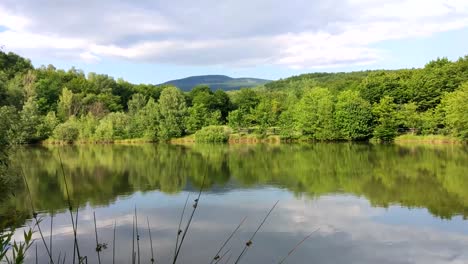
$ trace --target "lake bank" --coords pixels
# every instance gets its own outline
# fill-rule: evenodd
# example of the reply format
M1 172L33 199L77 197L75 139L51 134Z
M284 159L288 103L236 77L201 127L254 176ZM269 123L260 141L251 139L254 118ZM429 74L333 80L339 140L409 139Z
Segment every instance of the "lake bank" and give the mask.
M380 142L371 140L367 141L321 141L311 140L304 138L297 138L293 139L289 138L282 138L278 135L270 135L266 137L256 134L247 134L243 135L239 134L230 134L226 142L213 142L216 144L278 144L301 143L328 142L334 143L347 142L367 142L375 144ZM414 143L423 144L467 144L468 142L455 137L439 135L414 135L407 134L399 136L394 139L393 143L400 144L410 144ZM143 138L138 138L134 139L104 140L80 140L73 142L68 142L60 140L54 140L50 139L38 143L41 145L71 145L115 144L138 144L157 143L157 141ZM183 137L170 139L167 143L176 144L193 144L197 143L194 134Z

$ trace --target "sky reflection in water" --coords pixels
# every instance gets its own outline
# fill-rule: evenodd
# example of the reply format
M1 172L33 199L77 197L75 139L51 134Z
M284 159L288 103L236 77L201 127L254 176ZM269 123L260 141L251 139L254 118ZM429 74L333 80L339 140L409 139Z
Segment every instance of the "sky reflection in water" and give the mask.
M374 172L390 165L381 163L394 160L421 168L422 164L432 164L429 159L439 157L435 164L441 163L451 171L449 162L466 159L464 150L431 149L405 149L397 148L376 150L359 147L343 150L344 146L338 147L323 147L316 149L264 149L260 147L231 149L219 154L219 148L202 154L204 161L209 160L206 155L216 153L219 161L227 167L228 176L220 181L212 180L202 196L195 217L181 251L180 263L208 263L224 240L245 215L248 220L226 248L230 250L226 257L232 253L231 263L276 199L281 201L256 237L252 246L243 259L242 263L277 263L297 243L314 230L321 228L288 259L288 263L468 263L468 222L462 219L466 208L463 193L456 193L457 201L450 201L450 216L433 214L438 211L448 213L428 200L427 204L408 201L404 197L390 198L390 193L399 187L408 189L413 181L411 174L413 167L407 167L408 175L369 176L387 180L387 190L374 185L371 189L388 192L386 201L375 199L371 191L365 191L371 180L363 175L353 181L367 181L353 186L362 186L353 192L343 181L334 187L324 188L331 183L307 179L311 186L301 187L305 181L299 180L293 185L290 179L280 180L273 178L265 180L248 166L238 166L240 161L234 160L232 156L242 153L241 157L255 159L257 166L265 166L275 171L276 159L262 160L262 152L269 151L272 157L289 155L295 156L296 163L282 163L297 174L315 165L314 154L334 152L331 156L343 163L343 159L369 152L378 162L372 160ZM104 264L112 261L112 241L113 223L117 221L116 263L131 263L133 209L138 206L141 259L142 263L148 263L150 258L147 217L150 221L156 258L159 263L169 263L173 254L178 221L187 194L191 195L190 202L197 196L197 178L186 177L181 180L181 189L169 192L162 192L155 188L134 187L116 195L110 201L104 193L95 195L105 199L82 199L80 203L78 237L81 251L88 256L89 263L97 263L92 212L96 212L100 243L108 243L108 248L101 253ZM54 219L53 254L55 258L66 252L67 259L71 260L73 245L72 230L68 213L64 211L65 206L58 206ZM96 184L112 184L108 180L112 173L122 173L102 161L95 164L84 163L78 158L66 158L67 171L73 171L73 163L81 162L85 166L94 166L95 177L102 177ZM442 193L433 180L451 176L433 166L426 171L427 180L421 190L437 196L445 192L452 195L446 186ZM193 160L192 149L165 149L165 156L178 155ZM44 220L41 225L48 241L50 219L48 213L55 205L45 207ZM45 165L54 156L42 149L41 160ZM38 242L40 263L45 263L47 258L40 242ZM357 165L345 176L352 177L356 168L360 174L368 170ZM79 180L72 180L74 191L77 195L80 191ZM327 168L328 177L342 177L333 169ZM169 173L175 164L168 162L165 172ZM33 177L45 177L38 173L28 179L34 183ZM121 161L117 154L114 149L114 161ZM299 163L308 156L310 163ZM120 178L128 181L133 176L127 172L130 176ZM318 195L310 192L314 185ZM410 181L397 186L404 179ZM243 174L252 174L245 180ZM52 187L61 183L48 183ZM322 155L325 165L327 157ZM403 151L410 154L399 155ZM241 167L236 171L234 166ZM124 166L132 167L130 163Z

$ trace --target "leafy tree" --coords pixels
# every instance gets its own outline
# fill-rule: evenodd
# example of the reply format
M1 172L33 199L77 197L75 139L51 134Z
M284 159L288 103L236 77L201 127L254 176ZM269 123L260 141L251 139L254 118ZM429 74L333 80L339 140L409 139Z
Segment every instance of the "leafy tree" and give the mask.
M422 121L421 114L417 111L418 105L417 107L416 103L412 102L413 103L409 103L402 105L400 110L399 111L399 118L404 126L409 129L409 131L413 134L418 134L421 129L422 125Z
M73 92L67 89L68 88L63 88L65 89L62 89L62 94L60 95L58 103L57 108L58 117L62 120L67 120L70 116L75 115L79 112L79 107L75 101Z
M187 110L186 104L184 96L180 90L174 87L168 87L162 91L161 95L159 99L159 125L158 136L162 139L166 140L174 137L178 137L182 136L185 129L184 125L184 121Z
M381 99L379 103L375 103L372 110L374 115L376 116L376 120L377 124L374 130L373 134L375 138L384 141L392 141L398 134L398 129L399 123L397 109L398 111L398 105L393 102L393 97L386 96Z
M53 132L56 127L60 122L60 121L56 116L55 112L49 112L43 119L41 124L40 124L38 128L38 132L41 138L42 139L46 139L52 136Z
M238 130L243 127L243 119L241 110L237 109L230 112L229 111L228 119L227 117L229 126L237 130Z
M372 112L372 108L369 102L361 98L358 91L346 90L340 93L337 100L334 117L336 125L339 130L340 137L347 140L360 140L369 138L372 133L372 125L373 119Z
M104 141L112 141L118 139L124 139L128 138L129 117L125 113L119 112L114 113L109 114L99 121L99 124L96 129L95 134L96 139Z
M333 119L334 109L333 97L330 91L324 88L315 88L305 93L304 97L298 103L294 116L297 127L302 133L304 135L309 136L313 139L322 140L331 140L336 138Z
M190 134L195 132L203 127L211 125L219 125L221 117L221 113L219 110L211 111L203 104L196 103L196 104L189 108L188 109L188 114L185 120L186 132Z
M16 139L16 143L33 143L39 141L37 140L45 139L44 135L39 134L39 127L42 125L43 117L40 115L38 106L36 102L33 98L30 98L24 105L22 110L19 113L19 119L20 129Z
M282 111L281 106L279 102L276 98L272 98L269 96L263 96L260 100L259 104L256 107L253 114L254 118L259 126L261 134L265 134L267 128L277 126L279 121L279 117Z
M79 136L79 125L75 118L76 117L72 117L65 122L60 124L54 129L53 133L53 137L54 139L63 141L69 143L71 143L77 140Z
M15 133L14 128L19 118L17 112L15 108L11 106L1 106L0 109L0 118L1 122L0 129L0 148L2 148L7 145L11 143L13 141L14 133Z
M226 92L222 90L217 90L213 93L212 104L213 109L219 110L221 114L221 122L225 122L229 113L232 109L232 104L230 99Z
M12 79L16 74L20 74L25 73L29 70L33 69L33 67L30 60L24 58L16 54L11 52L7 53L0 51L0 71L4 71L6 75L7 79Z
M459 90L446 94L443 99L443 107L445 111L445 122L455 136L459 137L462 139L468 139L468 83L464 83Z
M130 115L134 115L136 114L146 105L147 101L146 97L143 95L139 93L135 93L137 94L133 94L131 98L128 102L128 111Z
M89 112L87 115L83 116L79 119L79 138L83 140L88 140L95 139L96 137L96 129L99 125L99 121L93 114Z

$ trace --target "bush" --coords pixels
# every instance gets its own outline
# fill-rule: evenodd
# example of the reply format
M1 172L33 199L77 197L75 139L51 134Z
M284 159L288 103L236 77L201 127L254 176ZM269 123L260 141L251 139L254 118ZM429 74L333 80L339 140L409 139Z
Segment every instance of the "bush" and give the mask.
M227 142L229 138L229 134L231 133L230 129L224 126L209 126L203 128L195 133L195 142L206 143L212 143Z
M74 118L70 119L64 123L60 124L54 129L53 134L53 138L59 140L65 141L66 142L71 143L77 140L79 136L79 128L78 124Z

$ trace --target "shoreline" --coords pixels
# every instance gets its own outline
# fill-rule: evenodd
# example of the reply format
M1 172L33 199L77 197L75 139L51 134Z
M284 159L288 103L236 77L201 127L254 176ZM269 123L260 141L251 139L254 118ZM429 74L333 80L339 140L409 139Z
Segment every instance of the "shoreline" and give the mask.
M367 141L318 141L302 139L283 139L277 135L262 138L256 135L241 135L235 134L230 136L226 142L200 143L202 142L197 143L193 135L179 138L173 138L164 143L179 145L206 144L226 144L230 145L243 144L247 145L258 144L273 144L277 145L282 144L311 143L352 143L389 144L382 142L374 141L371 139ZM436 145L463 145L468 144L468 142L460 139L448 136L432 135L425 136L411 135L400 135L394 139L393 144L413 144ZM96 140L80 140L73 142L68 142L56 140L47 140L36 143L42 145L99 145L114 144L118 145L147 144L159 143L160 141L145 139L120 139L118 140L106 140L102 141Z

